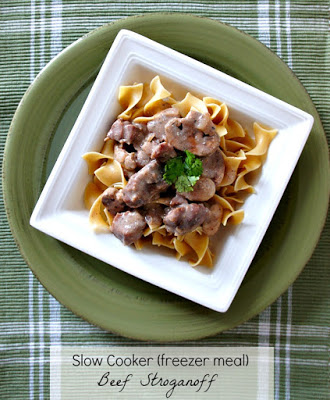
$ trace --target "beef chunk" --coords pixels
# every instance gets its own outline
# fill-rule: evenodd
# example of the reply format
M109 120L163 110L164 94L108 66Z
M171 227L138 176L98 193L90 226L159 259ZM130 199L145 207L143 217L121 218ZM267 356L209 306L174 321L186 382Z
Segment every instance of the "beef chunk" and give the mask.
M136 153L136 163L137 167L141 168L147 165L150 161L150 157L142 150L138 150Z
M208 209L208 213L206 218L202 226L204 233L209 236L216 234L220 227L222 218L223 210L222 206L219 204L214 202L213 204L207 204Z
M219 148L209 156L203 157L201 158L203 165L203 172L202 177L206 177L212 179L217 187L221 184L221 182L223 179L225 171L225 166L224 159L221 152Z
M176 194L176 196L172 198L171 203L170 201L170 206L172 207L176 207L176 206L184 204L188 204L188 201L180 194Z
M134 171L137 166L136 156L136 152L131 152L131 153L124 149L122 145L117 143L114 147L114 159L120 163L124 169L125 170L130 171Z
M158 227L162 225L164 213L164 209L160 204L154 203L150 203L152 204L148 204L144 207L145 213L145 219L149 227L153 228L154 227Z
M164 219L164 223L167 231L176 235L182 235L192 231L199 226L203 224L208 213L207 209L204 205L195 203L189 204L183 204L178 206L174 208L168 212Z
M149 132L148 133L147 124L145 123L137 123L133 122L132 124L139 130L140 134L135 137L132 143L132 144L136 151L140 150L142 144Z
M193 110L189 112L185 118L173 118L165 125L166 138L167 142L177 149L183 151L187 150L196 155L201 156L206 156L214 152L219 147L220 139L210 118L209 115L203 114Z
M123 190L123 197L124 201L129 207L133 208L137 208L149 203L158 198L160 193L166 190L169 186L163 179L163 172L161 167L157 161L153 160L140 170L136 173L129 179L128 183Z
M110 129L105 139L112 139L122 143L132 144L133 142L137 141L144 136L142 131L135 125L134 125L128 121L124 121L121 119L117 119L113 124Z
M152 159L157 159L161 162L165 162L172 158L176 157L177 154L175 150L171 145L166 142L160 142L156 139L150 141L149 140L145 141L142 147L143 151Z
M146 227L146 223L144 218L139 212L135 211L125 211L127 212L118 213L115 217L111 226L112 233L119 239L123 242L124 245L129 245L133 243L142 237L144 228Z
M165 128L165 126L171 119L180 117L180 114L178 110L174 108L169 108L163 111L162 111L156 115L154 119L148 122L147 125L148 130L154 134L156 138L160 140L161 141L165 141L166 137Z
M155 146L151 154L151 158L160 160L161 162L165 162L172 158L176 157L177 154L175 150L171 145L166 142L162 142Z
M114 215L124 210L125 206L126 206L123 200L123 196L121 188L120 190L119 190L113 187L110 187L104 191L102 198L102 203L110 213Z

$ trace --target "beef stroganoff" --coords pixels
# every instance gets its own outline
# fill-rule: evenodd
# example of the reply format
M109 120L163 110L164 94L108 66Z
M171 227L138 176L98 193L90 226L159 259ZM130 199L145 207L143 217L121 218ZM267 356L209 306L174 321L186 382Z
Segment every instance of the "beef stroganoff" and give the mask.
M111 232L126 245L134 244L137 249L141 249L148 243L173 249L177 258L186 257L192 266L202 265L213 267L213 256L210 246L210 237L217 233L221 225L241 223L244 217L242 206L247 195L255 192L248 175L260 169L266 158L269 146L277 131L255 122L253 126L254 138L239 123L230 118L228 107L220 100L209 97L200 98L188 92L180 102L162 84L158 75L149 84L139 83L119 88L118 101L123 110L112 125L99 152L90 152L83 155L88 165L88 172L94 178L86 187L84 197L85 205L89 212L90 225L97 231Z

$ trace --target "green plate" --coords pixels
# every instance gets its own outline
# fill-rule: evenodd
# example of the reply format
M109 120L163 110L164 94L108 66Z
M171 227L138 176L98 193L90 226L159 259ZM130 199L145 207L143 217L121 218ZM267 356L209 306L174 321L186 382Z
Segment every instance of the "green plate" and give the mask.
M73 312L94 324L122 335L139 339L166 341L195 339L215 334L238 325L263 310L285 291L302 270L313 252L325 219L329 190L329 170L326 140L319 117L306 91L290 70L281 60L258 41L232 27L210 20L179 14L151 14L140 17L129 18L101 27L69 46L46 67L30 87L19 106L12 122L5 151L4 168L4 189L7 212L13 234L22 254L33 272L48 291ZM219 69L312 114L315 119L314 127L283 198L256 256L228 312L223 314L215 312L160 289L90 257L30 227L29 219L43 186L61 148L75 121L100 66L118 32L122 28L134 31Z

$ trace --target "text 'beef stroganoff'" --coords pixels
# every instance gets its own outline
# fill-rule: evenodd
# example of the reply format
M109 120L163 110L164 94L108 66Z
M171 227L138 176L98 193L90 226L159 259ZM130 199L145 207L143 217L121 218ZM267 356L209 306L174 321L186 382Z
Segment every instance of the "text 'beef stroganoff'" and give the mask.
M156 76L149 85L140 83L129 86L120 86L118 100L124 110L112 125L105 139L105 143L100 152L89 152L82 157L87 161L89 174L93 175L93 181L87 185L84 197L86 207L90 210L90 222L95 230L111 232L126 245L134 244L138 250L149 243L175 250L178 259L185 256L193 266L204 265L209 267L213 266L213 256L209 246L209 237L217 233L221 225L242 223L244 211L240 208L246 195L255 191L246 179L248 174L259 169L265 160L269 146L277 131L256 123L253 124L254 138L236 121L230 119L227 105L211 97L198 98L188 92L183 100L177 101Z

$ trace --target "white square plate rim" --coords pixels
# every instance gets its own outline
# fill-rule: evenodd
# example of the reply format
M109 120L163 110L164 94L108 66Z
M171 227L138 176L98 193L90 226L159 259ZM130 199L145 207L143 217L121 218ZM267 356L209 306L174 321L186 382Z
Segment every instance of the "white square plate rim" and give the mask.
M133 32L126 30L120 30L111 48L74 126L58 158L35 207L30 220L32 226L49 235L126 272L219 312L227 311L242 281L267 229L307 139L313 123L313 117L305 112L290 105L208 66ZM162 72L189 87L193 86L202 93L209 93L212 89L206 90L203 85L196 85L182 75L189 68L205 76L215 76L223 84L268 104L296 121L295 128L299 127L303 133L299 138L296 150L296 156L281 187L277 192L266 222L259 229L258 236L252 251L248 254L237 275L234 284L228 288L226 293L219 289L219 280L209 279L206 293L192 293L185 279L174 279L159 282L164 275L156 267L148 269L135 249L126 247L124 258L117 260L96 252L90 247L83 246L83 239L79 241L79 236L71 235L75 230L63 230L63 218L69 220L74 216L68 210L61 208L66 198L65 188L59 191L58 179L60 174L68 164L64 165L80 132L82 124L86 123L90 118L93 103L98 96L104 80L106 71L115 63L117 55L124 66L122 73L113 83L111 92L107 98L116 101L115 95L121 83L119 82L128 67L130 62L134 62L152 70L157 70L156 62L151 63L145 56L148 50L160 58L165 56L169 63ZM236 100L236 108L246 113L255 108L249 104L245 105ZM176 66L181 63L182 71L175 70L175 77L171 68L171 62ZM221 97L230 106L231 100L230 95ZM112 235L107 235L112 237L112 245L118 247L123 245L118 241L114 243ZM75 176L67 177L66 188ZM133 256L135 265L133 270L129 262ZM104 121L104 115L99 112L98 118ZM99 121L93 121L95 130ZM100 237L94 234L94 238L99 241ZM195 271L189 267L186 271ZM177 262L173 256L173 263ZM156 247L153 251L158 252ZM127 52L127 48L132 51ZM189 276L196 272L191 272Z

